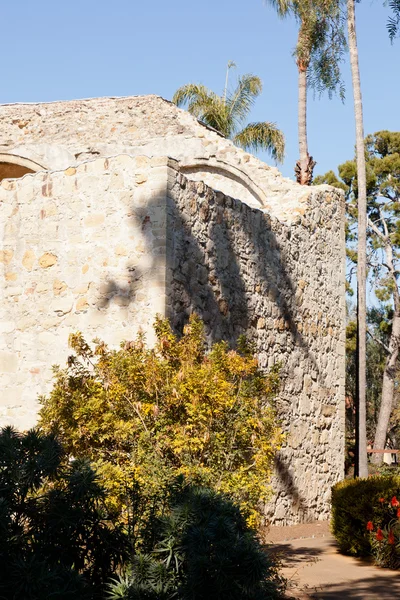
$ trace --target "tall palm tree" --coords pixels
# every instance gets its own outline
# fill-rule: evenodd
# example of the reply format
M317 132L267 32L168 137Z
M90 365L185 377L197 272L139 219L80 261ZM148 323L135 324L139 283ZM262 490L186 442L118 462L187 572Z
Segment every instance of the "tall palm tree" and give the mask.
M275 9L280 17L294 16L299 24L298 40L294 53L298 70L298 126L299 158L295 167L296 180L303 185L311 185L313 176L313 170L316 163L310 155L308 150L307 129L307 87L312 87L320 94L326 89L330 97L338 88L340 96L344 98L344 92L341 80L339 65L346 45L342 24L340 5L340 0L264 0Z
M356 151L358 198L357 204L358 212L358 240L357 263L357 316L358 350L357 355L358 361L357 446L357 475L361 477L368 477L366 427L366 293L366 241L367 219L367 196L363 117L363 111L356 30L355 0L347 0L348 41L350 54L356 130Z
M189 113L215 129L224 136L232 140L234 144L246 150L267 150L277 162L282 162L284 157L285 142L283 133L278 129L275 123L267 122L253 122L240 129L241 125L248 115L255 100L260 94L262 90L262 83L259 77L247 73L239 78L237 87L231 92L228 91L226 83L223 95L219 95L200 84L187 84L179 88L175 93L172 100L177 106L187 105ZM232 67L235 63L228 63L228 70Z

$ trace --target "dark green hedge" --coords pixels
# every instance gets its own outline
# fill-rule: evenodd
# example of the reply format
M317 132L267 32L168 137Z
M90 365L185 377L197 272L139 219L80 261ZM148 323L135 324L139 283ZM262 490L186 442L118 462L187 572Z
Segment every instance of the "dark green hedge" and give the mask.
M386 504L394 496L400 497L400 476L375 476L364 479L354 479L341 481L332 488L332 509L331 530L337 541L341 552L345 554L356 556L369 555L371 550L368 533L365 526L369 520L375 523L381 521L384 509L379 499L384 497Z

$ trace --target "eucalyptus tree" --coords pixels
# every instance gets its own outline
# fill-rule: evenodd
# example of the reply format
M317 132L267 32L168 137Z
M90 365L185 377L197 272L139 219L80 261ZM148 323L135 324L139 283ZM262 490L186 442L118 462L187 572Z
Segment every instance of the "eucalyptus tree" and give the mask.
M400 132L379 131L365 139L367 211L367 261L369 268L369 279L374 287L376 297L381 302L380 307L369 310L369 321L372 328L367 333L384 354L378 369L381 379L380 389L375 389L376 398L371 398L371 367L374 360L371 356L371 343L367 344L369 348L367 369L370 373L365 397L370 400L370 404L378 407L374 429L374 449L385 449L396 396L398 396L398 380L400 368L400 291L399 283L400 265ZM347 199L348 229L350 236L354 226L355 230L354 242L358 233L356 228L360 188L356 161L349 161L339 166L339 181L332 172L316 179L321 183L324 182L341 187L345 191ZM381 463L383 456L377 452L373 457L373 462ZM350 249L348 255L351 260L357 261L357 255Z
M295 171L297 182L303 185L310 185L313 177L313 170L316 163L309 153L307 135L307 88L312 88L319 94L326 90L330 98L337 90L341 98L345 97L340 71L340 65L346 45L345 35L343 28L344 21L341 9L341 0L264 0L275 9L280 17L292 16L297 20L299 27L297 43L294 53L298 70L298 125L299 159L296 164Z
M238 83L235 89L231 91L228 88L228 80L226 79L225 88L222 96L220 96L203 85L189 83L179 88L175 93L172 100L177 106L187 106L189 112L194 116L226 137L232 140L234 144L246 150L267 150L277 162L282 162L284 157L285 142L283 134L273 122L252 122L241 128L242 124L246 119L256 99L262 91L262 83L259 77L251 74L246 74L238 78ZM230 62L228 66L227 74L234 63Z

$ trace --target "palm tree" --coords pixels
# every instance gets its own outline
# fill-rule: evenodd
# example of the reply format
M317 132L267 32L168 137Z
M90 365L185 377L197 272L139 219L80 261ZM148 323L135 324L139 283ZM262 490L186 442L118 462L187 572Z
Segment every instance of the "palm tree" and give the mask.
M227 88L228 77L226 81L224 93L220 96L203 85L199 84L187 84L179 88L175 93L172 100L177 106L187 105L189 113L194 116L226 137L232 140L234 144L246 150L267 150L277 162L283 162L285 143L283 134L277 127L275 123L267 122L258 122L250 123L242 129L239 128L248 115L255 100L260 94L262 90L262 83L259 77L248 73L239 78L237 87L230 93ZM230 62L227 74L234 63Z
M358 364L358 373L357 442L357 475L361 477L368 477L368 471L366 429L366 333L367 329L366 322L366 248L367 206L366 171L364 140L363 112L356 31L355 0L347 0L348 42L349 46L354 102L356 133L356 151L358 198L357 204L358 212L358 240L357 263L357 316L358 350L357 354Z
M298 70L298 125L299 159L296 164L295 171L297 182L303 185L311 185L313 176L313 170L316 163L310 155L308 150L307 129L307 88L312 87L320 94L326 89L330 97L338 88L340 96L344 99L344 92L339 67L346 44L342 24L339 0L266 0L277 12L280 17L294 16L299 23L299 28L297 44L294 53Z

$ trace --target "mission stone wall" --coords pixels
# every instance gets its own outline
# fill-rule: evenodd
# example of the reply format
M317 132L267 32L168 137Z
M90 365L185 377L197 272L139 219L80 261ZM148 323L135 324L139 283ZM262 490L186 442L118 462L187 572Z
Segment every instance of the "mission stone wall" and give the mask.
M281 368L282 385L278 405L283 427L287 434L285 447L277 458L273 488L276 495L267 508L267 514L272 522L283 524L329 517L330 487L343 477L344 436L345 432L344 385L345 336L344 323L344 260L343 199L340 192L326 186L315 187L301 213L289 223L284 223L259 210L178 175L170 180L167 229L167 312L176 328L181 329L188 314L194 311L203 317L207 325L210 342L224 339L234 344L240 334L245 333L255 344L260 365L266 369L278 364Z
M179 161L182 172L190 179L201 180L214 189L237 198L255 207L265 208L273 216L286 221L296 216L298 207L308 195L308 189L297 185L282 176L276 167L271 167L250 154L236 147L232 142L198 121L187 112L158 96L151 95L125 98L100 98L36 104L13 104L0 106L0 166L3 156L8 160L27 160L34 171L41 170L48 171L63 170L93 158L127 154L132 156L171 157Z
M0 335L0 425L12 424L21 429L34 426L37 418L38 395L48 391L51 380L51 365L64 364L68 354L68 334L81 330L88 340L98 337L115 346L125 339L132 339L141 328L151 344L153 338L152 323L156 314L165 312L165 288L166 220L165 216L167 159L157 158L119 156L107 159L98 159L60 172L29 175L17 180L3 180L0 189L0 270L1 274Z
M325 185L300 192L293 184L293 210L279 218L212 189L202 182L188 180L180 163L162 156L124 155L88 159L60 171L31 173L19 179L4 179L0 186L0 257L1 279L0 331L0 425L11 423L22 429L35 424L38 407L37 396L49 390L52 363L64 364L68 353L68 334L80 330L89 340L97 336L114 346L124 340L134 338L140 327L152 344L152 323L157 313L169 316L178 331L193 310L205 319L209 342L226 339L233 344L240 333L247 333L256 346L260 364L266 368L281 363L282 386L278 404L287 440L276 462L275 497L266 510L272 522L290 523L328 516L330 486L343 476L344 425L344 261L343 200L339 192Z

